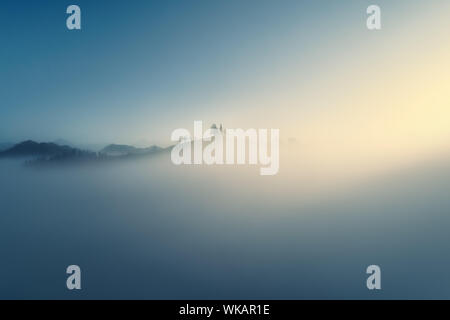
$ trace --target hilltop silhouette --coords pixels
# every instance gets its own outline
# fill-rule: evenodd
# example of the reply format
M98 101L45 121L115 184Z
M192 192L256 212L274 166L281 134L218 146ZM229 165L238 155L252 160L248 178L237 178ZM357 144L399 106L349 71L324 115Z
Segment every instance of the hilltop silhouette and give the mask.
M57 144L53 143L40 143L30 140L28 140L17 144L1 152L0 153L0 157L17 157L40 156L53 156L61 154L69 153L77 149L67 146L61 146Z
M66 145L61 145L51 142L47 142L39 143L31 140L27 140L12 146L0 152L0 158L28 158L26 163L31 165L36 164L54 163L95 162L122 159L130 159L134 158L154 155L171 149L171 147L167 148L162 148L157 146L153 146L146 148L139 148L129 145L124 145L112 144L105 147L99 152L88 151Z
M112 157L138 155L145 155L149 154L156 153L163 150L163 148L157 146L153 146L146 148L139 148L129 145L125 145L111 144L103 148L99 153L102 155L110 156Z

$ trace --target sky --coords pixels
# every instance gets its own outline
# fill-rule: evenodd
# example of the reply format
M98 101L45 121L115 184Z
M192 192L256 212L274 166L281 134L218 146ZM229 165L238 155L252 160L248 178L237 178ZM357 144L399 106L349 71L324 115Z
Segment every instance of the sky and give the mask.
M168 145L171 132L180 126L192 130L194 120L201 120L208 124L215 122L234 128L279 128L282 141L292 138L302 146L301 154L313 164L318 157L331 159L330 166L365 161L378 165L380 159L396 161L441 148L450 141L449 83L450 29L450 4L446 0L420 1L355 1L302 1L298 0L268 1L80 1L73 2L59 1L2 1L0 13L2 48L0 52L0 142L16 142L26 139L41 141L67 140L77 144L126 143L140 145ZM366 6L377 3L382 9L382 31L369 31L366 27ZM69 31L66 27L66 7L72 4L80 5L82 15L82 30Z

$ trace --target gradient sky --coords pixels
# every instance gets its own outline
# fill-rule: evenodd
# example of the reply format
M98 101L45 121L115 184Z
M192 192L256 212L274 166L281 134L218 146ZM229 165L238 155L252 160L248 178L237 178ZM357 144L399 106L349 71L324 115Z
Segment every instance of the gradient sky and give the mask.
M77 143L100 143L167 144L172 130L179 127L191 128L194 120L222 122L229 127L266 127L281 128L282 137L309 137L319 145L324 137L316 134L322 126L336 125L336 132L353 127L346 122L348 114L355 115L356 130L364 130L364 121L358 121L358 111L374 104L373 96L380 105L392 98L382 90L375 94L371 89L385 82L382 77L393 79L397 73L391 65L409 58L416 49L425 50L418 40L442 42L448 48L448 22L440 35L433 31L443 29L438 25L428 28L430 22L449 21L449 4L446 0L422 1L360 1L302 1L298 0L268 1L147 1L78 1L2 1L0 7L1 68L0 79L0 142L34 139L40 141L50 141L61 138ZM383 30L376 32L366 30L366 7L374 2L382 7ZM70 31L65 27L66 9L69 4L78 4L82 11L82 31ZM376 113L375 120L386 115ZM429 61L421 55L420 61Z

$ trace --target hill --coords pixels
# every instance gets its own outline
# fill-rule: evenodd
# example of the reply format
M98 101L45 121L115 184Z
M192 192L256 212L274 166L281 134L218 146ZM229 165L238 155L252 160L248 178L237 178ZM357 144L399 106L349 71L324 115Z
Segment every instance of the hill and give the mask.
M54 143L40 143L30 140L28 140L17 144L1 152L0 153L0 157L17 157L40 156L53 156L68 153L70 153L76 149L66 146L61 146Z
M102 155L106 156L115 157L125 156L140 155L144 155L153 154L163 150L164 149L157 146L153 146L146 148L138 148L133 146L127 145L125 145L111 144L102 149L99 153Z

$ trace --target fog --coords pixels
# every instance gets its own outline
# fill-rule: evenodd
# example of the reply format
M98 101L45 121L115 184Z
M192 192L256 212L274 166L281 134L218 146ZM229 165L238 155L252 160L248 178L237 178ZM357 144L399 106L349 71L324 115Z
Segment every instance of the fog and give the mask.
M25 166L21 160L0 160L0 249L0 299L204 299L397 298L450 298L449 258L450 164L442 159L364 179L349 187L338 181L318 185L308 174L281 167L279 175L270 177L259 176L259 167L224 166L220 167L174 166L166 154L159 157L107 164L54 166L41 168ZM377 292L366 290L366 267L372 264L380 265L382 272L382 290ZM82 271L82 291L66 289L66 266L79 265Z

